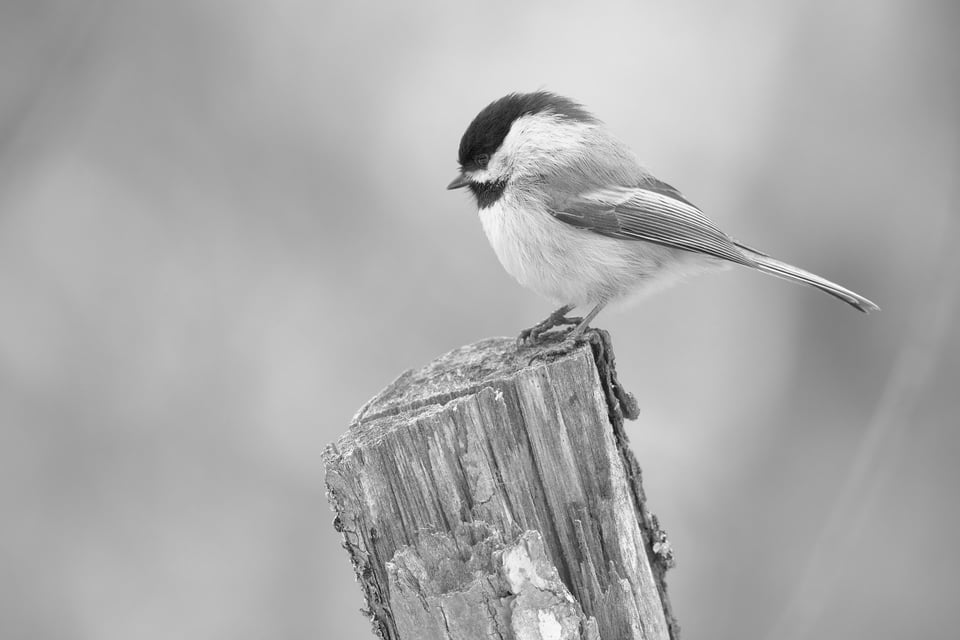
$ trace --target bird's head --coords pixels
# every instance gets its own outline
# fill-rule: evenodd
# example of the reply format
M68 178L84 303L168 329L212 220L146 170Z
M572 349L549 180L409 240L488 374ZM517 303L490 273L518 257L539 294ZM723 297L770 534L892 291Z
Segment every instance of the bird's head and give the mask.
M470 187L481 209L491 205L499 199L509 184L525 180L534 180L549 173L559 164L569 160L577 154L584 133L599 122L580 105L569 99L546 91L531 93L512 93L491 103L474 118L461 139L458 158L461 173L448 185L448 189Z

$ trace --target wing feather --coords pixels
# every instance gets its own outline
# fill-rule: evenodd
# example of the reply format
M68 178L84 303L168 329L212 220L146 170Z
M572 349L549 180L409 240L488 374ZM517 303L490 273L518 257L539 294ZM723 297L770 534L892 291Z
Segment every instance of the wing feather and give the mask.
M737 244L725 234L699 210L668 185L658 182L643 187L605 189L581 194L551 208L551 212L558 220L605 236L623 239L645 241L688 251L700 253L743 265L754 266L754 262L738 248Z

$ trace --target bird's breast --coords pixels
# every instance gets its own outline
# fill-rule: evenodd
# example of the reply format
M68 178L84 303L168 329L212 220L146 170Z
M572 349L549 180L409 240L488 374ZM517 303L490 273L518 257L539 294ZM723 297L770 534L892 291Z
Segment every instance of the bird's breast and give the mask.
M536 203L506 195L495 203L480 210L479 216L488 239L505 270L522 285L559 304L590 304L619 295L620 284L629 278L630 267L624 255L633 251L619 242L561 222Z
M557 270L556 230L550 228L546 219L550 214L528 207L519 206L514 197L504 196L489 206L479 209L479 216L485 233L493 249L506 271L523 285L549 297L552 291L560 287L559 278L553 275Z
M505 194L498 201L479 210L479 216L487 238L506 271L522 285L559 304L585 305L612 301L659 288L682 276L700 270L703 266L695 254L641 241L613 238L561 222L535 200Z

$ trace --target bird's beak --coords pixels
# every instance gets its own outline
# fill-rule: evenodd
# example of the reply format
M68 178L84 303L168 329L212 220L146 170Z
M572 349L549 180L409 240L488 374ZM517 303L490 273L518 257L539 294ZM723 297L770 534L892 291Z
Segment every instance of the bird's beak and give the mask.
M462 188L468 186L470 182L469 178L464 174L459 174L447 187L447 189L450 190Z

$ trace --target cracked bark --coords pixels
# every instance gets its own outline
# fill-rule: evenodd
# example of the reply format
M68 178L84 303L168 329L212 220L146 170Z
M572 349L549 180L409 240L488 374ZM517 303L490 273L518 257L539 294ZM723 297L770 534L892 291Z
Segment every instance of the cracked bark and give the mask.
M328 495L336 515L334 525L340 531L365 596L374 631L384 640L560 639L611 640L624 638L677 640L678 629L670 611L663 574L673 561L669 541L646 506L638 464L628 445L622 419L637 417L636 403L618 384L608 333L591 330L587 342L544 360L535 357L553 343L518 350L512 339L490 339L452 351L418 371L407 371L361 409L344 435L324 453Z

